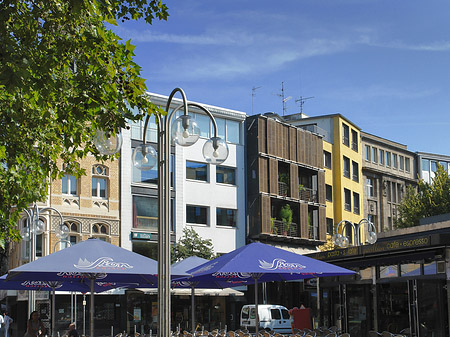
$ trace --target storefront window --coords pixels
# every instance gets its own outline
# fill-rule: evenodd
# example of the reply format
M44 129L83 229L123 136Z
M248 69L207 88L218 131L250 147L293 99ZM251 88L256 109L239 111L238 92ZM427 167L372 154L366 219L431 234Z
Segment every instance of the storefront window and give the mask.
M387 278L398 277L398 265L390 265L388 266L381 266L380 269L380 278Z
M402 264L401 267L401 276L403 277L416 276L421 274L420 265L421 264L414 263L411 263L407 264Z

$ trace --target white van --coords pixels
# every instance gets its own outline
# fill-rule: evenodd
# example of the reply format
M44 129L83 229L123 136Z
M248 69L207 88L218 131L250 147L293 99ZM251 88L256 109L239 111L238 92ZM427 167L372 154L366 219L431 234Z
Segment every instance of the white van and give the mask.
M287 308L283 306L279 305L274 305L262 304L258 305L259 321L259 329L265 329L270 330L281 333L288 333L292 332L290 322L290 316ZM244 305L241 310L240 321L240 325L243 330L245 328L252 331L256 330L255 329L255 323L256 319L255 310L255 305Z

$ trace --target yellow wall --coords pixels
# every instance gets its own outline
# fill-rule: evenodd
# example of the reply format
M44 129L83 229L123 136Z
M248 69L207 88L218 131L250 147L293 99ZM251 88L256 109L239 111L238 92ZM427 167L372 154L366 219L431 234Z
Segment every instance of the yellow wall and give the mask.
M359 128L339 115L333 116L333 135L334 135L332 147L333 187L334 221L335 225L344 219L357 223L364 217L363 202L363 195L362 162L360 134ZM351 211L344 210L344 188L351 190ZM350 178L344 177L343 172L343 157L345 156L350 159ZM349 146L343 145L343 135L342 124L344 123L349 126ZM353 213L353 192L359 193L359 214ZM352 162L358 163L358 169L359 181L355 182L352 178ZM358 151L352 150L352 130L357 132Z

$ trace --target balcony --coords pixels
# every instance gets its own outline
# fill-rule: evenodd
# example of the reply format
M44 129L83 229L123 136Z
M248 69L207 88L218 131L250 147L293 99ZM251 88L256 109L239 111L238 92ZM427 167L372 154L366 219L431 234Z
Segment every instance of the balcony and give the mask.
M305 201L312 202L318 202L318 199L317 190L315 190L308 188L303 187L299 190L300 194L300 199Z
M269 234L275 235L298 238L300 237L299 232L299 225L295 223L291 223L287 226L283 221L279 220L272 220L271 225L271 233Z
M283 196L288 196L289 191L289 187L287 183L279 181L278 182L278 195Z

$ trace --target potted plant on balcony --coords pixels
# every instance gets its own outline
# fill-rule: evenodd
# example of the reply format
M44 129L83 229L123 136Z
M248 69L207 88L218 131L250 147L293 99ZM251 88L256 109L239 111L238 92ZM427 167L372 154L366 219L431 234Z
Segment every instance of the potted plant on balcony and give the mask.
M276 218L271 218L270 231L271 234L278 234L277 231L278 233L278 229L275 225L275 222Z
M292 221L293 213L291 208L289 204L286 204L281 208L280 213L280 217L283 223L283 235L287 236L288 231L289 232Z

